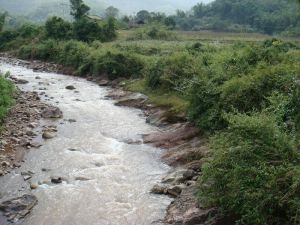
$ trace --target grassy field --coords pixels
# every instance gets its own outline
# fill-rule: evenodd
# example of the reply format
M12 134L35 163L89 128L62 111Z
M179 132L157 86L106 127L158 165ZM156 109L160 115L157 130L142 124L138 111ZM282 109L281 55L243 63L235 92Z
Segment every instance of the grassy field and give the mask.
M248 41L253 42L259 41L263 41L266 39L274 38L278 38L287 41L298 42L299 44L300 40L300 37L296 37L272 36L268 35L259 33L236 33L224 32L204 31L173 31L173 33L177 36L179 41L199 41L212 42L216 41L225 42ZM118 33L118 40L121 41L125 41L129 39L131 35L136 31L134 30L119 30Z

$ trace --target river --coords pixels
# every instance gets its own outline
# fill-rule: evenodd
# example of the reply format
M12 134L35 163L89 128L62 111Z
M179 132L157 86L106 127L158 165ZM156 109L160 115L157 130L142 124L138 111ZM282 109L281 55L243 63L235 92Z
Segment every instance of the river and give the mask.
M125 140L141 140L141 134L153 132L159 129L145 123L145 118L140 110L124 107L115 106L113 100L106 99L109 88L100 87L93 83L80 78L52 73L33 72L31 69L0 62L0 71L9 71L16 77L28 80L29 84L19 85L20 89L29 91L46 92L47 98L44 94L42 100L59 107L63 112L65 118L57 121L41 121L41 125L50 123L58 127L57 137L43 142L43 146L38 149L32 150L25 156L25 161L20 168L5 176L0 179L0 194L5 198L14 197L31 192L38 197L38 204L22 224L30 225L147 225L156 220L164 217L165 211L171 200L167 196L153 195L149 193L150 189L171 169L160 161L161 149L142 144L126 144ZM20 174L23 170L35 172L30 182L37 183L44 183L35 190L31 191L28 183L24 182ZM47 183L51 176L60 176L66 179L62 184L55 185ZM66 85L74 85L76 90L66 90ZM77 120L71 123L68 119ZM78 176L85 179L77 180ZM42 79L35 79L37 75Z

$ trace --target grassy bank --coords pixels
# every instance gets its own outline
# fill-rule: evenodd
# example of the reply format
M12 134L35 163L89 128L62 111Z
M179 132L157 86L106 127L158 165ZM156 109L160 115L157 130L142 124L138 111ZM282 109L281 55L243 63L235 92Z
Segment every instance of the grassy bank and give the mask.
M218 206L226 214L235 216L238 224L254 225L261 224L300 224L300 166L299 143L300 129L300 56L299 43L295 41L289 42L276 39L251 38L245 39L230 37L230 41L200 40L192 34L174 34L180 38L166 41L147 34L139 37L148 37L144 40L136 40L123 33L120 39L109 43L92 42L88 43L73 40L61 41L46 39L44 35L29 34L24 37L20 35L6 39L1 45L2 50L14 49L17 56L23 59L38 59L58 63L75 69L78 76L105 76L112 80L119 78L127 79L126 86L129 90L142 92L149 96L151 103L171 108L174 113L186 113L190 121L211 136L210 147L212 153L209 161L202 167L203 175L199 182L199 200L209 206ZM165 37L160 30L159 37ZM222 39L228 40L229 36Z
M4 120L8 112L10 107L14 104L14 100L13 96L15 89L13 84L5 78L4 77L0 75L0 129L2 125Z

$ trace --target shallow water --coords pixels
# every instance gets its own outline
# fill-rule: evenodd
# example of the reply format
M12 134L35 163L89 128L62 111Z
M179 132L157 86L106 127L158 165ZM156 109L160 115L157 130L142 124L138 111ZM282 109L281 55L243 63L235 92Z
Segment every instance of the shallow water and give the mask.
M161 150L147 145L128 145L123 141L128 139L137 140L141 139L141 134L152 132L158 129L146 124L141 111L135 109L115 106L114 101L105 99L109 89L100 87L95 84L79 78L51 73L44 73L34 72L29 69L0 62L0 71L10 71L12 75L30 81L25 85L20 85L20 89L41 92L45 91L49 98L43 100L59 107L63 112L65 118L57 121L42 121L42 123L58 125L58 134L56 138L45 141L41 148L32 150L25 156L25 162L21 167L10 174L0 179L0 196L10 197L30 192L29 184L24 182L20 172L29 170L35 173L31 179L31 183L49 181L51 176L63 176L67 181L59 185L43 184L36 190L31 192L38 197L39 203L23 223L27 225L148 225L153 221L164 217L165 210L170 201L168 197L149 194L149 190L156 183L168 172L169 168L160 161ZM75 91L65 90L66 85L73 85L77 87ZM76 177L88 178L88 181L75 180ZM64 119L76 119L76 123L70 123ZM42 172L42 168L51 169L47 172ZM42 79L34 79L38 75ZM48 90L38 90L44 87ZM70 148L77 151L69 151Z

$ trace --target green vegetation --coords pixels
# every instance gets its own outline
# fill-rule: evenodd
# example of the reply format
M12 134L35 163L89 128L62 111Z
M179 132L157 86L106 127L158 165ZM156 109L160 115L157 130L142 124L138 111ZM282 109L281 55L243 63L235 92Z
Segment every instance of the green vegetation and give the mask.
M189 11L177 10L176 14L171 16L167 16L163 13L155 13L144 10L137 13L130 23L134 21L139 24L150 24L154 22L158 22L167 26L181 30L190 31L208 30L234 32L261 32L267 34L282 34L294 36L300 36L300 18L298 2L297 0L241 0L215 0L208 4L200 3L196 5Z
M132 32L122 31L116 41L114 18L99 22L87 18L85 10L79 13L72 12L75 18L74 24L55 17L48 20L45 26L37 27L28 25L12 31L5 31L0 34L0 50L13 50L21 59L38 59L58 63L74 69L79 76L105 77L111 80L118 79L125 80L126 88L144 93L149 96L150 102L170 109L170 114L186 113L188 119L211 137L210 145L211 155L202 168L202 176L199 182L199 200L208 206L218 206L226 214L236 218L236 224L255 225L300 224L300 173L300 148L300 46L297 40L286 41L261 35L252 35L247 37L230 34L226 36L217 36L218 33L186 33L173 31L171 26L161 25L158 18L165 18L160 14L148 14L145 10L137 15L146 24ZM238 7L236 1L217 1L207 6L196 6L204 9L193 8L201 19L201 9L207 19L208 7L217 6L210 11L218 10L229 15L218 14L218 19L226 21L227 16L234 20L238 10L220 10L225 3L230 7ZM280 9L275 8L283 1L260 1L260 4L276 9L278 20L283 21ZM242 25L249 26L247 14ZM251 10L252 2L240 0L241 4L248 3ZM181 17L187 19L185 12L177 12ZM111 8L106 14L112 14L117 12ZM259 17L267 11L262 7ZM282 32L279 26L273 32ZM214 41L209 40L213 36Z
M7 114L9 109L14 103L13 95L15 90L13 84L5 78L4 77L0 75L0 126L1 128L4 119Z
M149 96L150 102L168 108L173 115L184 111L191 121L204 131L211 134L211 159L203 166L203 175L199 187L199 199L209 206L218 206L227 214L235 215L239 224L298 224L299 198L299 166L300 106L299 101L300 91L299 78L300 64L299 44L273 39L262 41L234 41L219 43L204 41L200 42L190 41L142 40L125 41L119 40L114 42L102 43L98 41L84 42L73 40L65 40L43 39L40 35L34 36L35 30L27 28L28 32L17 31L13 37L2 43L3 49L10 49L18 43L25 43L16 51L19 57L25 59L39 59L58 63L75 69L79 76L104 76L110 79L124 78L129 79L126 83L127 89L142 92Z

